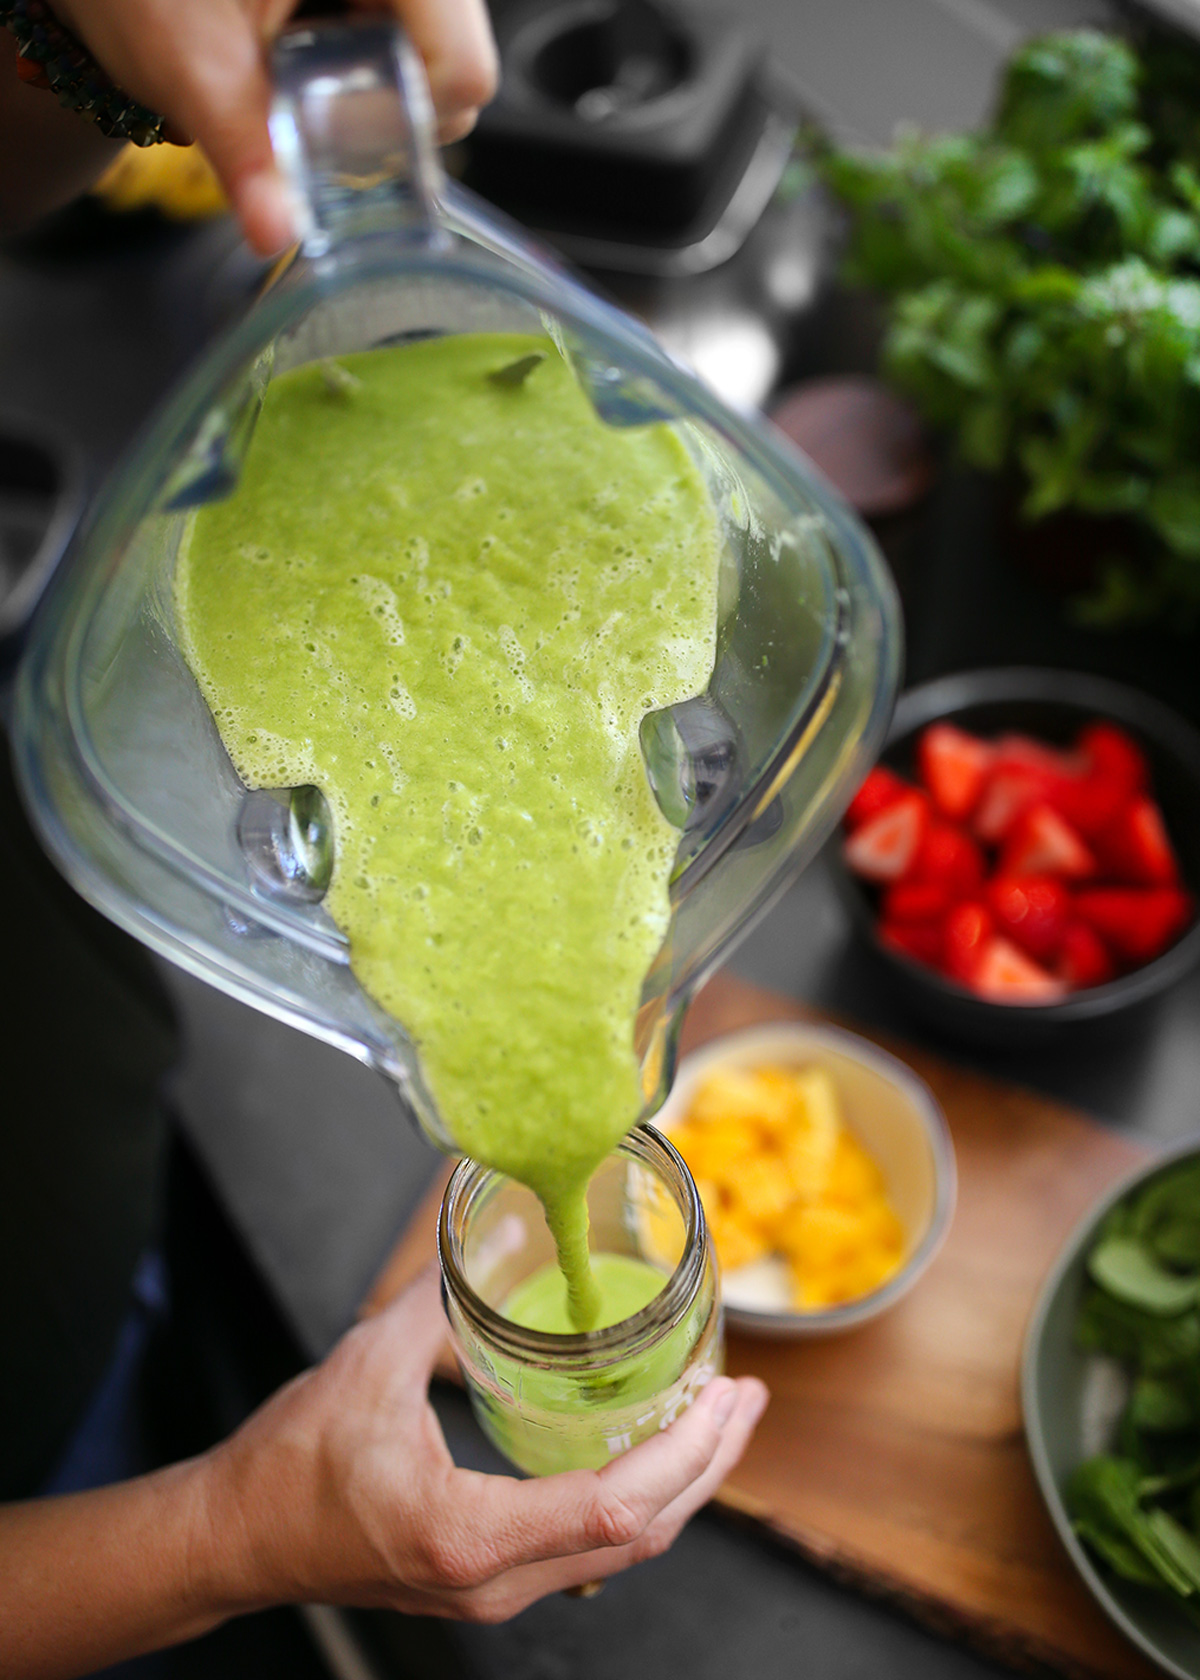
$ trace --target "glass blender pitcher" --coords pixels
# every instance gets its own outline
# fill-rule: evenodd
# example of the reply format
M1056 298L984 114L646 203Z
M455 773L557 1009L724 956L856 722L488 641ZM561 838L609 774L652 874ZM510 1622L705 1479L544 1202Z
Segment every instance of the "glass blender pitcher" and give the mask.
M24 795L44 845L82 896L153 949L228 993L352 1053L394 1082L432 1140L452 1147L403 1026L372 1001L351 972L347 942L321 904L333 865L329 813L318 789L247 790L236 773L175 637L173 575L180 544L195 508L232 491L269 381L302 364L433 334L490 331L548 334L602 421L616 427L670 424L705 476L723 534L716 666L706 694L643 718L640 745L658 804L680 832L669 933L646 978L636 1030L646 1118L660 1105L673 1077L679 1026L690 996L823 842L882 743L897 680L900 640L893 589L869 537L787 443L726 409L631 320L596 298L439 173L423 69L392 25L365 21L293 28L277 44L272 142L296 192L302 236L298 257L172 395L97 501L35 626L19 679L13 739Z

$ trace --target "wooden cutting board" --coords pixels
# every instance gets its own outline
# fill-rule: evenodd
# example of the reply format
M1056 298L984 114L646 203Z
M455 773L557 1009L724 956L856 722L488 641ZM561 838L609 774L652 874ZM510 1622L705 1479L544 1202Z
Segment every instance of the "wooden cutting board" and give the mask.
M960 1198L945 1248L911 1294L880 1319L842 1336L814 1342L774 1342L735 1334L729 1338L728 1369L765 1378L773 1397L748 1453L717 1502L757 1522L839 1578L895 1601L914 1615L1014 1666L1113 1680L1145 1680L1156 1672L1102 1615L1078 1580L1042 1508L1023 1441L1018 1385L1021 1339L1043 1276L1077 1220L1112 1183L1145 1157L1143 1151L1083 1115L1031 1092L989 1080L913 1047L887 1042L932 1088L948 1119L957 1152ZM814 1018L814 1011L721 974L695 1000L684 1031L684 1052L719 1035L768 1020ZM439 1181L382 1271L365 1306L369 1311L394 1295L433 1254Z

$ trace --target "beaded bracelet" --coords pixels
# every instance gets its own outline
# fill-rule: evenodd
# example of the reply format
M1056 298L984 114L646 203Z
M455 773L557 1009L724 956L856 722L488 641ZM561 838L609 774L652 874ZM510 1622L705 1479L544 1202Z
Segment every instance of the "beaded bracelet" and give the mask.
M133 100L113 83L81 42L60 23L43 0L0 0L0 22L15 36L23 81L55 91L61 105L92 121L106 137L131 141L140 148L162 142L165 138L166 119ZM36 67L31 75L25 66Z

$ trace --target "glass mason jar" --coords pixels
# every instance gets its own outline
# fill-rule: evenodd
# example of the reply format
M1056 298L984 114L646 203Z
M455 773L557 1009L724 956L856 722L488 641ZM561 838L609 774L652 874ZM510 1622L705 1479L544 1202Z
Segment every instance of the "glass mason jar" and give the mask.
M504 1315L504 1305L517 1287L556 1258L540 1203L527 1187L469 1160L459 1162L443 1198L438 1233L443 1289L455 1350L477 1418L488 1437L519 1468L538 1475L576 1468L597 1468L673 1421L723 1365L723 1326L715 1264L699 1196L683 1160L665 1138L646 1126L632 1131L595 1173L588 1187L591 1252L633 1257L662 1272L663 1288L645 1308L621 1322L583 1334L552 1334L521 1327Z

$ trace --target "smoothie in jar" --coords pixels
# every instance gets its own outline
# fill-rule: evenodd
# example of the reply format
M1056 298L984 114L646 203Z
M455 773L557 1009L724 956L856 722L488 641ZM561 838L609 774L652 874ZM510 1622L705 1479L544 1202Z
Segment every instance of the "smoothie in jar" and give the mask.
M714 1259L697 1192L681 1159L665 1139L649 1127L635 1127L597 1169L588 1186L593 1269L610 1318L583 1335L574 1334L565 1286L537 1199L529 1189L468 1159L458 1164L443 1198L437 1234L444 1298L454 1349L474 1411L485 1433L510 1460L532 1474L602 1466L614 1456L670 1425L722 1366L723 1330Z

